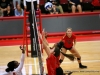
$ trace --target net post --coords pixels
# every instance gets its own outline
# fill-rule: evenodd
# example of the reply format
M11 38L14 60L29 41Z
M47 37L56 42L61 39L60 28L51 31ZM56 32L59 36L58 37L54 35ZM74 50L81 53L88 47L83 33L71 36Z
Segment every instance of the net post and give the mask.
M40 44L38 34L38 29L36 19L35 11L33 3L33 0L31 0L31 4L32 12L31 11L32 15L33 21L32 19L33 23L32 21L33 25L34 23L33 28L34 32L33 33L35 34L33 39L35 40L33 41L35 46L35 51L37 51L37 55L39 62L39 66L40 70L38 71L40 71L40 75L44 75L43 70L43 69L42 56L40 48ZM39 15L40 15L40 14L39 13Z
M26 29L27 31L26 24L26 10L24 10L24 21L23 34L23 48L26 43L26 54L28 57L28 53L27 40L27 34Z

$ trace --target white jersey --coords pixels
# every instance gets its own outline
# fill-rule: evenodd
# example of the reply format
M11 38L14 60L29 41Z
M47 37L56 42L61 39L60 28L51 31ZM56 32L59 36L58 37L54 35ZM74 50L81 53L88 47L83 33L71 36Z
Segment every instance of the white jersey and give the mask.
M15 74L16 75L22 75L22 69L24 64L25 54L22 54L21 56L21 60L19 65L18 68L17 68L12 72L6 72L2 74L0 74L1 75L13 75L14 72Z
M46 10L49 6L51 8L52 7L52 3L50 2L45 3L45 6L44 6Z

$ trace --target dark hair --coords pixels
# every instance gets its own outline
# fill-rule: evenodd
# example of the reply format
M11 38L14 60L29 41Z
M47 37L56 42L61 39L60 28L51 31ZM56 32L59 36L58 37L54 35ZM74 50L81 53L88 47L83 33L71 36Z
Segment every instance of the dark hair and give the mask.
M56 46L60 49L63 47L64 43L61 41L59 42L58 42Z
M15 61L12 61L8 63L7 66L8 67L5 71L7 72L14 71L15 65L16 67Z
M57 57L60 55L60 49L57 47L55 47L54 52L55 52L54 56Z
M59 68L56 68L56 75L64 75L63 70L61 67L57 67Z
M60 42L56 44L54 52L56 53L54 54L57 58L60 54L60 50L63 46L63 42L61 40Z

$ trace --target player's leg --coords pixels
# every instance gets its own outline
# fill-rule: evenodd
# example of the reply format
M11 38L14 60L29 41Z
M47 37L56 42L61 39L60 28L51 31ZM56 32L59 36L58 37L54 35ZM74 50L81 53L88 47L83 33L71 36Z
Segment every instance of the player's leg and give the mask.
M82 11L82 7L79 3L79 5L77 5L77 8L80 14Z
M72 5L71 8L72 9L72 13L75 13L76 10L76 6L74 5Z
M61 57L59 61L61 63L62 63L64 59L64 55L61 53L61 55L60 53ZM64 48L63 47L61 51L64 53L66 53L68 51Z
M77 50L73 47L72 48L70 51L71 53L77 57L77 60L79 64L79 68L87 68L87 66L82 65L81 61L81 57Z

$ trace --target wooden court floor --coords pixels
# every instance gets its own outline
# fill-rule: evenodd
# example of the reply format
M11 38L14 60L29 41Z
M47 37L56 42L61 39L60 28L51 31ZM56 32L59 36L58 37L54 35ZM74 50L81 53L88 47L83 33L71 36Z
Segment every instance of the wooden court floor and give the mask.
M72 75L100 75L100 41L86 41L82 42L77 42L76 48L77 50L80 54L82 58L82 62L83 64L88 66L88 68L86 69L79 69L78 66L77 61L72 62L66 58L65 59L63 63L61 65L62 69L63 67L64 72L73 71ZM6 64L10 61L15 60L20 61L21 51L19 50L19 46L1 46L0 49L0 73L4 72L6 67ZM26 57L25 59L25 63L22 71L23 73L23 75L29 75L34 74L34 75L39 73L39 69L38 60L37 58ZM46 69L46 65L45 61L47 56L45 53L45 51L43 55L43 60L45 68L45 72L47 72ZM54 44L50 44L51 47ZM68 50L67 53L70 53Z

